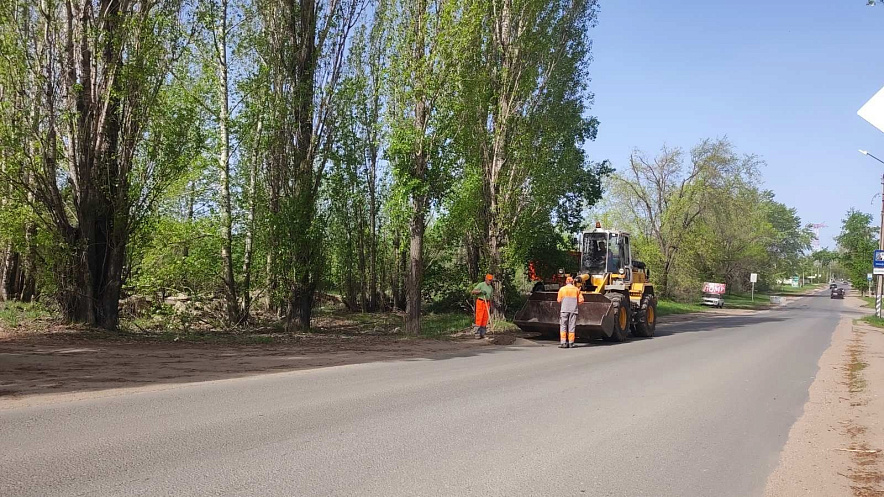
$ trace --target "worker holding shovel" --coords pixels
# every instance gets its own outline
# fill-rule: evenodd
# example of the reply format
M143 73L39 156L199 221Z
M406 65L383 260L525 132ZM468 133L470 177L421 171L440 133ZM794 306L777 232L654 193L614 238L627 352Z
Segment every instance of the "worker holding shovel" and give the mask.
M491 301L493 296L493 287L491 283L493 280L493 275L487 273L484 281L476 284L470 294L476 296L475 317L475 323L480 339L484 338L490 318Z

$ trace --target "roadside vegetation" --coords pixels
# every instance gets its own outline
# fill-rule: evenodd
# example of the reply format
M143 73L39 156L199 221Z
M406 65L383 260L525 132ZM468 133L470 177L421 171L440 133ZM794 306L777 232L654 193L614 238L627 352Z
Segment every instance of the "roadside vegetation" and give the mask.
M884 328L884 318L880 318L876 316L872 315L868 315L858 319L860 321L879 328ZM874 307L874 302L869 306Z
M656 154L637 150L629 157L590 157L584 145L595 138L600 122L591 115L591 33L599 12L596 1L526 0L517 10L493 0L453 1L352 0L316 3L318 23L298 14L299 2L239 0L133 0L120 13L98 8L74 17L57 2L43 9L26 0L10 0L0 10L0 300L41 303L41 307L7 308L0 320L10 326L45 317L115 332L185 336L202 333L327 332L331 323L355 323L413 337L445 337L469 327L468 289L488 271L496 276L495 323L505 330L530 288L529 265L546 277L572 262L576 234L598 221L631 232L635 258L646 262L661 300L660 315L697 310L703 281L727 283L734 307L758 307L743 300L751 273L757 273L759 298L781 281L805 273L831 274L835 261L827 250L807 255L812 235L797 213L762 185L762 159L723 139L707 138L689 149L663 147ZM127 57L105 59L94 55L124 49ZM488 26L519 26L521 31L498 29L492 37Z
M694 313L707 311L709 309L696 303L685 303L666 300L659 300L657 310L659 316Z
M0 302L0 330L11 330L23 328L27 328L32 329L48 322L52 316L50 312L40 303L26 303L11 301L6 302Z

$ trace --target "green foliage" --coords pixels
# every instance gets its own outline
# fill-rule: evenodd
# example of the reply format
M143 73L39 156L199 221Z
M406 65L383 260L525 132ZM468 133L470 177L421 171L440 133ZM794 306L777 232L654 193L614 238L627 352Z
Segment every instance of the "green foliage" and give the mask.
M759 289L810 264L839 264L830 253L801 257L810 240L796 213L757 185L758 158L739 155L726 140L705 140L690 151L664 149L653 159L636 152L629 168L613 177L610 162L589 156L584 145L596 137L600 122L589 113L594 97L590 87L591 33L600 9L596 0L347 0L317 3L315 23L300 15L299 3L265 0L178 2L134 2L147 9L145 19L127 12L122 21L134 28L119 34L126 60L109 95L123 99L126 167L103 183L125 187L113 216L125 229L124 294L161 295L182 292L205 299L221 298L227 291L221 253L227 226L221 123L229 124L233 286L242 304L268 296L269 308L254 309L251 317L303 314L316 301L340 300L352 311L383 311L402 307L410 247L423 242L423 302L432 313L425 319L423 336L443 335L469 326L468 289L490 270L501 283L500 311L511 315L531 287L526 275L530 263L540 274L575 270L573 234L584 228L586 211L601 201L605 186L611 193L601 211L606 225L631 231L635 256L649 265L662 292L687 301L694 299L703 280L725 281L734 292L746 288L750 271L761 274ZM0 257L11 251L31 266L43 296L63 285L78 290L82 281L56 269L76 270L79 251L63 237L77 227L78 195L70 173L76 107L65 96L53 110L31 89L43 81L37 24L29 26L31 38L23 39L20 11L37 5L18 0L0 4L0 189ZM63 4L51 4L51 32L59 51L51 63L59 89L66 70ZM59 163L45 179L43 148L51 115L59 125ZM230 115L222 117L219 49L227 56ZM157 312L165 327L192 328L195 323L160 306ZM104 26L97 24L82 37L90 43L102 39ZM51 195L49 201L32 196L35 176ZM661 301L661 313L698 310ZM73 96L87 89L76 81L66 90Z
M658 300L657 315L662 316L681 314L685 314L699 312L703 312L708 309L696 303L686 303L667 300Z
M458 332L462 332L471 328L473 321L473 316L468 313L431 313L425 316L422 326L422 336L437 338L444 338Z
M50 312L42 303L0 302L0 329L7 328L16 328L26 325L32 327L36 321L50 317Z
M858 320L860 321L878 328L884 328L884 318L880 318L874 315L868 315ZM873 306L874 308L874 303Z
M740 156L727 140L707 140L692 149L689 162L684 161L682 150L665 148L653 159L638 151L631 157L629 169L613 178L611 185L612 198L606 203L604 214L612 225L631 232L635 256L651 268L653 280L663 295L685 301L698 299L704 281L727 283L729 293L748 291L750 272L760 275L756 290L766 290L779 278L790 276L799 265L804 251L809 248L810 234L801 224L795 210L775 201L773 193L759 188L757 178L761 161L753 155Z
M840 250L840 262L846 273L848 279L854 288L864 291L870 289L866 277L867 273L870 272L874 251L878 247L877 232L876 228L872 226L872 216L852 209L847 214L846 218L842 220L841 232L836 239Z
M129 284L134 292L145 295L171 294L182 292L191 295L208 292L215 292L220 286L220 252L221 242L218 218L205 217L190 221L182 221L168 216L154 219L148 225L149 235L133 248L138 263L133 267Z

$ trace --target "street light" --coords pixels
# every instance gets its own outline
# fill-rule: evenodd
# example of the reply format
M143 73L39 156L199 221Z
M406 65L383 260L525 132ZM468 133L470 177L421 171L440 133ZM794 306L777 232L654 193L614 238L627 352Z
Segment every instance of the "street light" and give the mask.
M872 154L871 155L868 151L860 149L859 152L865 155L869 156L882 163L883 165L884 163L884 161L883 161Z

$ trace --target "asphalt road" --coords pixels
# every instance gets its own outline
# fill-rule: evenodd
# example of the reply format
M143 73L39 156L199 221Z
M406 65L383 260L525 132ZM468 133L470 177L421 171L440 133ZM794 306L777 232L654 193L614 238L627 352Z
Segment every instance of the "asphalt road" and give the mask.
M597 344L562 350L554 346L495 348L465 356L347 366L188 385L168 390L0 411L0 495L211 495L238 496L375 495L379 496L446 495L741 496L760 495L794 421L801 413L820 358L845 307L825 291L821 296L802 298L783 308L746 316L710 317L658 328L658 337L611 345Z

